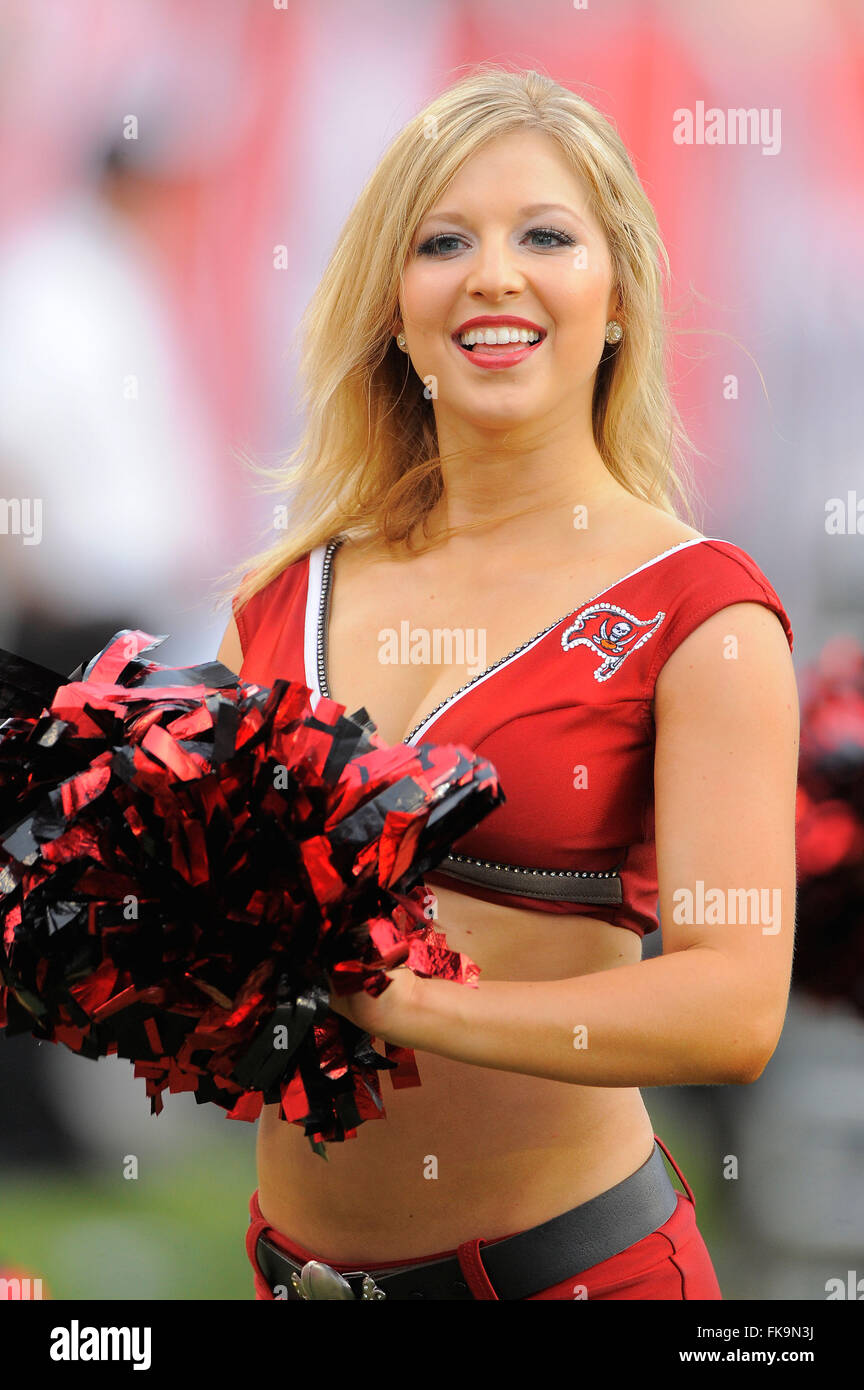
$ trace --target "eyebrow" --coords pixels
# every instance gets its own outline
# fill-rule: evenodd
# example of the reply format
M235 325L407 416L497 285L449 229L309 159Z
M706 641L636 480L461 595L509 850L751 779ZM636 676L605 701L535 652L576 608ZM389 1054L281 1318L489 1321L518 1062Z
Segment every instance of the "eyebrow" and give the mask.
M564 205L552 203L540 203L523 207L517 210L517 217L521 218L534 216L551 211L561 211L572 217L581 226L587 230L587 226L572 209ZM457 222L466 220L463 215L457 211L429 212L422 221L437 220L445 220Z

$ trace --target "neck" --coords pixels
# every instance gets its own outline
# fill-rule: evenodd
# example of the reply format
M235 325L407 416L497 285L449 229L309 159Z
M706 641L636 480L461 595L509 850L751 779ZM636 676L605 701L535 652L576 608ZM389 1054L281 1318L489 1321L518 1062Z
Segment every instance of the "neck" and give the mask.
M426 530L431 540L445 533L448 528L470 526L474 532L495 532L498 543L507 532L528 540L534 532L540 540L548 531L550 517L558 517L572 532L574 508L584 508L589 517L632 495L610 474L594 442L590 426L578 432L570 421L566 431L545 432L542 440L524 428L483 432L447 427L439 431L439 449L444 489L441 497L428 516Z

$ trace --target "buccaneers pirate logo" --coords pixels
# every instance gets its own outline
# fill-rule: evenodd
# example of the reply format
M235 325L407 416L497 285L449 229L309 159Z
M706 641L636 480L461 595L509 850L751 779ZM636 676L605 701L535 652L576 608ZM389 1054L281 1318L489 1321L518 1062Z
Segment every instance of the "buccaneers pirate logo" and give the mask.
M628 655L637 650L655 633L666 615L660 610L653 619L640 620L625 609L609 603L595 603L583 610L562 634L562 648L566 651L585 644L603 658L600 665L596 667L593 674L598 681L604 681L616 672Z

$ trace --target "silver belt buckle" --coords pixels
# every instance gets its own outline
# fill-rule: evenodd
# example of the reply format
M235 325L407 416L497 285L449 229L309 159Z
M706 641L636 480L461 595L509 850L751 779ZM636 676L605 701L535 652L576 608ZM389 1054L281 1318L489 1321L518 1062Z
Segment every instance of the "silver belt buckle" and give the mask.
M310 1260L304 1264L299 1274L295 1271L290 1276L292 1286L301 1300L355 1300L357 1296L346 1278L327 1264L316 1260ZM386 1293L377 1287L370 1275L362 1271L357 1271L358 1275L363 1274L360 1297L361 1301L386 1299Z

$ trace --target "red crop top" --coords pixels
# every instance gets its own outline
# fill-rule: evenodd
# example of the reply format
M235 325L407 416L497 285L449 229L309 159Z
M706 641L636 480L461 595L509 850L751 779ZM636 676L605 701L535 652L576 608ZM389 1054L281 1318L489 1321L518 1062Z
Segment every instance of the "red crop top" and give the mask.
M498 903L555 913L589 915L644 935L658 926L653 790L654 725L652 703L656 676L671 653L705 618L743 600L763 603L780 617L791 650L793 631L780 599L754 561L736 545L711 537L682 542L637 568L467 682L427 715L404 742L461 743L493 762L506 800L453 846L453 852L425 881ZM243 606L233 605L243 653L240 678L267 686L277 677L302 681L317 699L327 694L326 643L332 557L338 543L330 542L290 565Z

